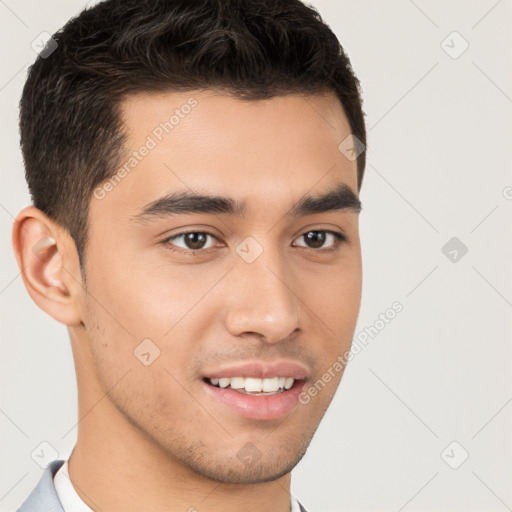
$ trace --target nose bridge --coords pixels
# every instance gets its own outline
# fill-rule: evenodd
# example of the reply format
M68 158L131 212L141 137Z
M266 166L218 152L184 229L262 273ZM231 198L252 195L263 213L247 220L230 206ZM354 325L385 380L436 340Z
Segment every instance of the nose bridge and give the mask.
M232 335L238 335L249 332L259 334L269 343L276 342L290 336L298 326L298 299L292 290L290 279L290 273L286 271L283 255L279 253L277 247L264 246L250 237L238 245L236 251L239 257L235 261L235 267L231 273L231 280L230 299L226 316L226 326Z

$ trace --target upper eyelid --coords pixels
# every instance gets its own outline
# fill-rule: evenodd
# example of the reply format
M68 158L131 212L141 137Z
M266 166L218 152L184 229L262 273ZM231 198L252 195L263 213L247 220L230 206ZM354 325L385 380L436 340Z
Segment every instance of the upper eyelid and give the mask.
M213 237L216 239L218 239L217 235L208 231L202 230L193 230L189 231L186 231L171 235L171 236L164 238L164 242L174 239L180 236L183 236L188 234L195 233L205 234Z

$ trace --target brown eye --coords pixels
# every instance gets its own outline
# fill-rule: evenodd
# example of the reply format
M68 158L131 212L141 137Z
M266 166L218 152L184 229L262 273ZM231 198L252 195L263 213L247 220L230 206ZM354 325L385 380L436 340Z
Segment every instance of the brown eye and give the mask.
M187 248L192 249L203 249L207 241L207 236L203 233L187 233L184 237L184 241L187 246Z
M326 233L318 231L311 231L304 235L303 235L307 245L313 248L320 248L324 245L326 238Z
M304 239L305 245L298 244L299 246L308 248L313 249L333 249L342 241L346 238L341 234L336 232L325 230L311 230L301 235L297 240ZM330 242L325 248L324 244L327 242L325 241Z
M209 237L215 239L214 235L206 232L188 232L175 235L167 239L166 242L176 246L179 249L193 251L197 251L208 248L212 247L213 245L207 247L208 239Z

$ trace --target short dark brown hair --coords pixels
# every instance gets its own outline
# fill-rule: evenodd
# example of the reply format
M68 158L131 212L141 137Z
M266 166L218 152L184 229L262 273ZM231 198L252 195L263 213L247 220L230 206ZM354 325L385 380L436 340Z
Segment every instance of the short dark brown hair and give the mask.
M314 94L331 91L340 99L354 135L366 146L366 132L359 82L339 41L314 8L296 0L107 0L83 11L52 36L57 45L42 52L30 68L20 103L20 134L27 181L34 205L69 231L76 244L82 269L87 238L87 212L94 188L113 175L122 157L126 140L120 114L121 101L130 93L218 89L241 99L256 100L295 93ZM361 186L365 165L365 150L357 158L358 190Z

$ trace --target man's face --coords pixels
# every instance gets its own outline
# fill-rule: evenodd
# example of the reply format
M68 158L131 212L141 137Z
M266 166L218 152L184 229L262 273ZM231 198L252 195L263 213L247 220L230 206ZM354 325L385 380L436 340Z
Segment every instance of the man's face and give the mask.
M332 95L303 97L292 95L261 101L244 101L211 91L130 96L123 104L129 152L139 153L111 185L96 190L91 202L86 257L87 293L83 295L87 341L96 368L92 374L120 414L172 460L214 480L249 484L274 479L290 471L302 457L340 382L342 371L333 371L306 405L298 401L299 393L316 383L350 346L359 310L361 290L361 261L357 211L349 205L347 190L316 206L312 200L344 188L357 195L356 162L346 158L337 147L351 132L340 102ZM182 197L179 205L169 200L181 193L231 198L234 212L221 201L195 203ZM293 208L307 197L312 198L299 208Z

